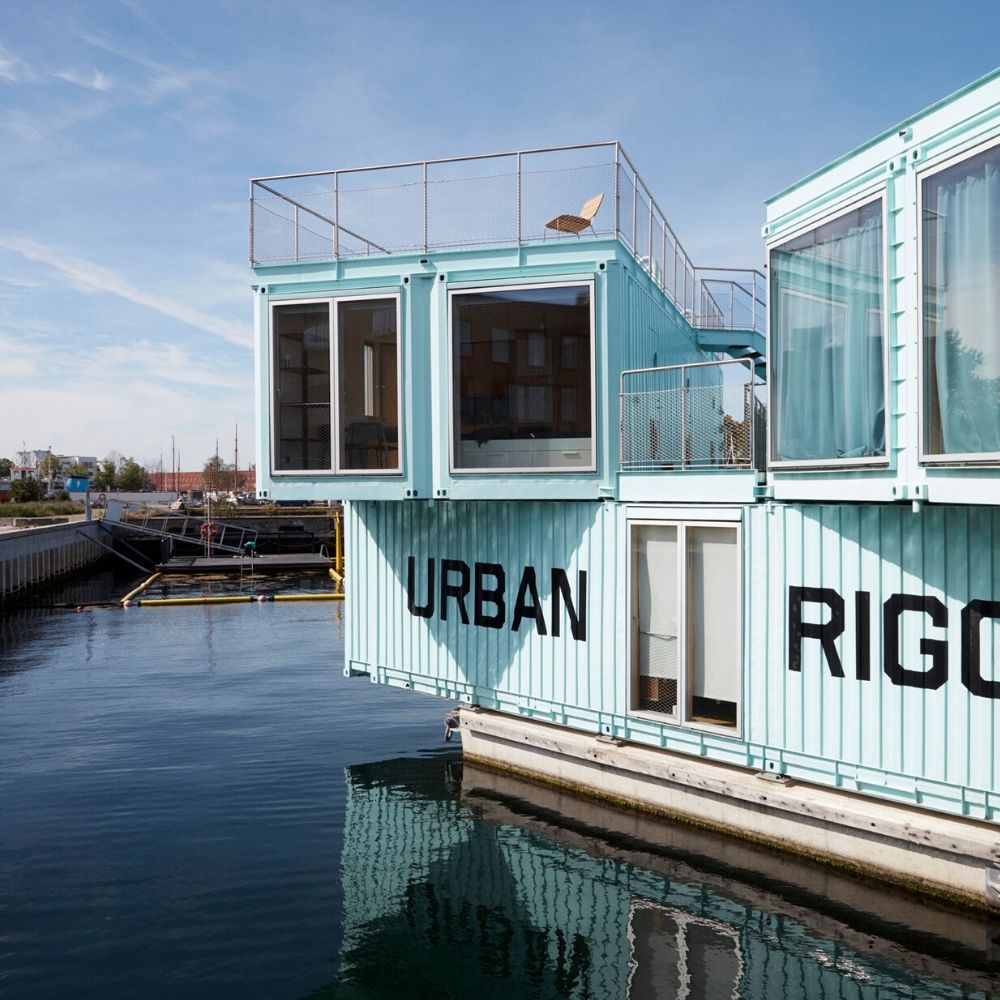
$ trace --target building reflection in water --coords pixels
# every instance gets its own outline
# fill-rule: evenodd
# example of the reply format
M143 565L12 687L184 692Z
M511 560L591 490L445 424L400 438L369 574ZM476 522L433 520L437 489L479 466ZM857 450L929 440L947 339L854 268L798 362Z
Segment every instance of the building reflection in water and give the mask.
M996 973L1000 928L985 918L945 911L815 866L695 829L622 812L447 758L392 761L349 768L343 857L344 927L338 980L315 996L632 998L788 998L987 997L1000 994Z

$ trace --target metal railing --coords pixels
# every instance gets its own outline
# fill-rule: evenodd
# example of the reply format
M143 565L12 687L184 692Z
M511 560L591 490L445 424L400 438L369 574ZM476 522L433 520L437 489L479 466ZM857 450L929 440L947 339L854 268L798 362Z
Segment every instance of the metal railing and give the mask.
M175 541L205 545L205 540L201 530L206 522L204 518L153 511L145 508L141 521L124 521L122 526L141 534ZM247 528L216 520L210 523L216 528L211 537L211 548L213 552L222 552L232 555L244 555L247 542L257 543L258 531L254 528Z
M766 324L766 283L763 273L753 269L700 268L695 269L695 278L699 292L699 301L693 325L700 328L735 330L753 330L763 335Z
M763 469L765 460L766 412L764 385L749 358L624 371L620 383L620 461L622 470L668 470Z
M619 142L607 142L260 178L250 180L249 239L251 265L328 260L385 254L422 253L432 250L525 244L555 240L616 237L623 243L693 325L720 328L748 320L763 331L763 278L758 272L740 271L729 277L720 269L696 269L656 202ZM586 233L576 236L548 229L545 223L560 214L572 214L597 193L605 196Z

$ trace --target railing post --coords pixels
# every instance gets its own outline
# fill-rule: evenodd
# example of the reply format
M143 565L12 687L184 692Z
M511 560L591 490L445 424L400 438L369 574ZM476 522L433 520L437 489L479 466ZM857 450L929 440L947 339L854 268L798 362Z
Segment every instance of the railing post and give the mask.
M521 244L522 234L522 183L521 170L522 164L520 151L518 151L516 157L516 195L517 199L516 210L516 241L519 248Z
M429 225L428 212L428 191L427 162L424 160L422 168L423 192L423 249L425 253L428 251L428 229Z
M653 231L652 222L653 218L652 203L652 196L650 196L649 201L648 241L648 252L647 256L648 262L648 269L651 277L653 273Z
M619 469L624 468L625 457L624 402L625 397L624 392L624 385L625 377L623 373L619 378L620 383L619 388Z
M298 206L293 206L293 257L295 261L299 261L299 210Z
M687 469L688 453L686 427L686 397L687 387L686 383L687 373L686 365L681 367L681 378L682 382L681 389L681 469Z
M333 247L335 260L339 258L339 233L340 229L339 222L339 172L334 172L334 230Z
M617 141L615 144L615 238L620 237L620 145Z
M249 258L251 266L254 266L256 262L254 240L254 208L255 206L253 194L253 183L250 184L249 207L249 227L248 240Z
M667 236L667 226L666 221L664 218L663 233L663 242L661 264L661 272L658 283L662 289L665 286L666 276L666 258Z
M734 302L735 282L730 283L730 316L729 329L735 329Z
M637 253L636 239L637 231L636 227L637 221L637 203L638 177L633 169L632 183L633 187L632 212L632 220L630 244L633 251Z

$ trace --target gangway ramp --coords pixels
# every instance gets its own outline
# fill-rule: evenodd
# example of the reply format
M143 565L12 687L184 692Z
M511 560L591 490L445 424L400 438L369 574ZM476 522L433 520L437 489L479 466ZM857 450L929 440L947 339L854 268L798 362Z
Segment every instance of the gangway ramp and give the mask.
M131 521L123 519L126 512L120 505L113 511L110 503L103 524L111 530L125 534L136 534L190 544L209 543L211 551L232 555L245 555L247 542L256 546L258 530L236 526L222 521L207 521L203 518L186 515L171 516L155 515L158 525L154 526L151 522L153 515L147 511L141 521ZM196 526L193 531L188 531L192 524Z

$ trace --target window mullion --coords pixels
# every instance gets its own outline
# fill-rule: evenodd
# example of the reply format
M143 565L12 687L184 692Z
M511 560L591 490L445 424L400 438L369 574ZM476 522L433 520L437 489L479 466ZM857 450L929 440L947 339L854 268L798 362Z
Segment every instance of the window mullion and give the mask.
M339 405L340 380L338 344L339 340L339 311L335 300L331 300L329 304L330 311L329 324L329 341L331 380L330 393L331 461L331 472L340 473L340 428Z
M680 522L677 526L677 592L678 652L679 656L678 671L678 722L685 723L689 721L689 665L688 644L689 640L688 615L688 580L687 525Z

